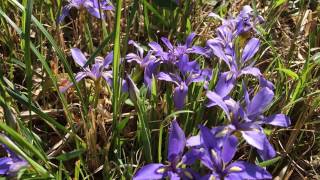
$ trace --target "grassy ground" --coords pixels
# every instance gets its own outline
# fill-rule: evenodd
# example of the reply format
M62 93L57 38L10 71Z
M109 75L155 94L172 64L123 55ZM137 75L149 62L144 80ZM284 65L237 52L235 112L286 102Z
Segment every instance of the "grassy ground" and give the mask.
M275 99L266 114L281 112L289 116L292 123L289 128L266 127L265 131L278 153L275 159L259 163L266 167L275 179L320 179L320 136L319 132L320 112L320 19L320 4L315 0L287 1L283 0L265 1L184 1L179 5L159 0L114 0L115 10L107 13L106 20L100 20L91 16L84 10L73 9L63 23L57 25L56 20L65 1L57 0L31 1L4 0L0 2L0 105L0 130L9 136L16 145L13 150L29 161L30 167L19 173L20 178L44 178L53 177L60 179L128 179L142 166L148 162L161 162L165 160L168 126L173 117L177 116L187 136L197 135L197 124L215 125L223 121L222 112L215 108L209 109L203 106L205 90L193 85L188 96L188 102L184 110L176 111L173 107L171 86L162 82L154 82L158 88L153 88L149 97L143 82L142 71L136 66L120 60L129 52L136 52L129 44L127 40L135 40L145 47L152 41L159 41L163 35L174 42L182 42L191 31L198 35L195 44L205 45L206 40L214 37L219 22L206 16L212 11L224 17L237 14L243 6L249 4L267 20L260 28L261 47L256 58L256 65L268 79L275 84ZM102 82L82 81L65 93L59 92L59 87L64 86L67 80L74 81L76 72L80 70L71 58L70 51L71 47L77 47L89 55L88 64L92 64L96 56L104 56L110 51L114 50L113 73L113 90ZM120 78L129 72L140 89L137 102L132 102L127 93L122 93L119 86ZM250 147L242 143L237 158L255 160ZM201 57L196 60L204 66L219 69L217 62ZM9 143L0 138L1 143ZM253 82L255 88L257 83ZM236 93L238 97L242 94Z

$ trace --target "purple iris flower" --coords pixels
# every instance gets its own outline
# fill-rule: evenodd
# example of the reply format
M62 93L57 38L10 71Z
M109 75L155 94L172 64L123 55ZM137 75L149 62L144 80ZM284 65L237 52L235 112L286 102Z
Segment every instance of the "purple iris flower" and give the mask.
M153 53L149 51L147 55L145 57L144 54L144 49L135 42L131 40L130 39L129 44L131 44L137 48L137 53L131 53L127 54L126 58L128 62L133 62L133 61L140 65L141 68L144 69L144 82L145 84L148 88L149 89L151 88L152 76L156 75L154 74L156 69L159 64L159 61L156 61L156 57L151 54Z
M236 19L237 19L237 23L236 28L237 26L237 32L238 34L245 33L251 30L251 29L257 32L255 27L259 24L263 23L265 21L263 17L259 15L255 16L253 10L250 6L247 5L243 7L243 8L240 12Z
M103 18L104 20L105 16L105 15L103 11L108 10L112 10L114 9L109 0L69 0L69 3L65 6L63 8L60 16L58 19L58 23L61 23L67 15L68 16L69 16L69 12L71 8L75 8L79 9L83 7L93 16L99 19ZM100 8L101 10L101 15L100 12ZM100 5L99 3L100 1Z
M243 75L249 74L259 78L261 83L262 87L266 87L273 88L272 83L263 78L261 73L258 68L253 67L254 63L250 63L249 60L252 59L259 49L260 43L259 39L255 38L250 39L242 50L241 55L238 61L237 56L235 49L235 39L239 36L240 32L244 32L248 31L254 27L250 22L253 16L253 12L251 6L244 6L237 18L225 20L221 18L215 14L210 14L210 16L217 17L222 20L222 25L217 28L217 37L213 39L207 41L207 46L211 49L211 53L213 54L225 62L229 68L229 71L221 74L218 83L220 89L222 84L229 88L222 88L225 90L231 91L235 83L235 79ZM237 27L239 23L243 24L240 29ZM244 25L244 22L250 23L248 27ZM227 91L222 94L228 94Z
M172 180L181 179L179 178L186 179L194 179L197 175L190 169L181 167L186 164L186 158L183 153L185 147L186 141L185 135L183 131L180 127L176 120L173 121L169 130L168 158L169 164L165 165L161 163L152 163L147 165L143 167L137 172L133 178L135 180L162 179L168 177Z
M205 82L211 74L210 70L204 69L206 70L199 70L199 68L198 64L194 61L189 62L188 57L187 55L184 55L181 59L180 61L185 63L178 64L181 73L180 74L176 73L167 73L161 72L159 73L157 79L162 80L174 83L176 86L174 90L173 96L174 104L176 108L178 110L183 108L188 91L188 87L191 83L196 82Z
M241 107L240 103L235 101L231 98L225 99L221 98L218 94L212 91L207 91L207 96L209 100L207 107L218 105L224 111L231 123L230 125L226 126L227 131L224 130L225 134L236 132L236 131L241 133L243 138L251 145L257 149L259 154L263 160L269 159L275 156L275 151L263 131L262 125L266 124L278 126L283 127L288 127L291 123L289 117L283 114L277 114L266 117L262 114L266 108L272 101L274 94L272 90L266 87L262 88L250 101L249 95L245 87L243 87L244 90L245 108Z
M113 52L109 53L104 59L98 57L95 59L95 63L93 64L91 69L88 67L84 67L85 63L86 65L87 60L85 56L81 51L81 50L76 48L72 48L71 51L72 56L74 60L83 70L77 73L75 77L76 82L78 82L84 78L89 77L95 81L96 81L102 77L103 77L109 86L112 86L112 70L104 70L108 68L110 64L113 60ZM73 85L72 81L65 86L60 88L60 92L64 92L72 86L74 86Z
M227 27L230 29L233 35L233 37L235 37L243 33L248 32L253 29L256 33L257 32L255 27L259 24L263 23L264 21L263 17L259 15L255 15L252 8L246 4L240 12L237 17L232 17L228 19L224 19L222 18L218 15L214 13L210 13L209 16L209 17L213 17L218 19L222 21L222 26Z
M259 78L261 88L262 87L267 87L273 90L273 84L269 81L265 79L259 69L253 66L254 62L249 64L249 60L252 59L257 52L259 48L260 42L258 38L251 38L248 42L243 49L242 52L241 58L239 62L236 61L236 56L234 52L228 55L227 53L223 52L222 48L220 48L220 45L214 42L208 42L209 47L211 47L213 51L218 57L223 59L226 63L230 69L229 71L221 73L215 89L216 93L222 97L226 97L234 87L237 79L243 75L251 75L255 77Z
M241 58L239 62L237 62L235 52L232 47L231 52L231 53L224 52L221 47L218 51L216 48L220 46L220 45L215 42L213 42L209 40L207 43L210 48L214 50L214 54L218 55L217 56L217 57L222 58L229 68L231 73L238 77L244 74L250 74L257 77L261 76L261 73L259 69L254 67L252 63L248 65L247 65L249 61L248 60L252 59L257 52L259 48L260 43L259 39L255 38L251 38L248 42L243 49Z
M196 35L195 33L191 33L187 38L185 44L179 44L176 46L172 45L172 44L167 38L163 37L162 36L161 40L165 45L167 47L167 51L164 50L158 43L154 42L150 42L149 45L154 53L155 56L161 59L161 60L165 62L169 62L174 64L184 55L193 53L195 54L199 54L207 57L207 53L205 49L199 46L192 46L192 42L194 38Z
M211 173L203 177L202 179L234 180L235 179L271 179L272 177L269 172L262 168L253 164L248 163L243 161L237 161L231 162L236 152L238 141L236 137L232 135L227 138L216 138L217 134L212 133L208 128L204 127L200 127L200 133L201 131L200 139L202 147L198 149L198 156L204 165L211 170Z
M7 175L11 176L16 174L21 168L24 168L28 166L28 162L18 155L16 154L12 151L5 145L2 144L2 146L6 151L8 155L7 157L1 157L0 160L0 175Z

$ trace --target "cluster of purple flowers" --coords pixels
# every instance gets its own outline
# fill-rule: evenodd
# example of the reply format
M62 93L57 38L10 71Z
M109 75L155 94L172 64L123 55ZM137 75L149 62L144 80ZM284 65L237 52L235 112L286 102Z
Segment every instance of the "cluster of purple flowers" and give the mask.
M277 154L264 133L262 125L268 124L287 128L290 124L290 119L283 114L264 116L263 112L272 102L274 95L273 91L274 87L272 83L264 78L259 69L255 67L253 59L259 48L260 40L254 37L248 39L243 47L237 41L244 34L256 32L256 25L263 22L263 18L255 15L250 6L245 6L236 18L224 19L213 13L209 15L222 21L222 25L217 28L216 37L207 41L206 48L192 45L195 34L193 33L188 36L185 44L174 45L166 38L160 38L165 48L155 42L148 43L151 49L144 57L144 49L134 42L130 42L138 49L138 54L128 54L126 59L130 62L135 61L144 69L144 84L150 88L152 75L158 79L173 83L175 87L173 96L176 109L180 110L184 107L189 85L194 82L202 82L207 90L207 95L208 100L207 107L217 106L221 108L226 116L229 123L209 129L199 124L200 134L186 139L184 132L179 126L175 119L172 123L169 131L168 158L168 164L154 163L144 166L134 176L134 180L153 179L162 179L166 177L173 179L269 179L273 178L265 169L254 164L242 161L231 161L236 153L240 135L247 143L255 148L262 160L267 160L272 158ZM218 73L218 80L213 90L209 90L207 84L211 79L212 69L201 69L197 61L190 61L190 54L197 54L206 57L216 57L226 64L228 71ZM231 94L240 78L247 75L251 75L259 80L260 89L254 96L254 91L248 91L245 83L242 80L242 88L244 99L239 101L232 99ZM201 175L190 168L197 159L208 169L208 175ZM165 64L174 71L157 72L157 67L161 64ZM189 150L184 154L186 145Z
M63 7L61 14L58 19L58 23L61 23L67 15L68 17L69 15L70 9L73 8L79 9L84 8L93 16L99 19L103 19L105 18L105 14L104 11L111 10L115 9L114 8L109 0L69 0L68 4Z
M224 19L213 13L209 15L222 21L221 26L217 27L216 37L207 41L205 48L192 44L196 34L192 33L188 36L184 44L172 44L168 38L162 37L161 44L154 42L149 43L150 50L146 52L144 48L132 40L128 43L136 48L136 53L128 53L125 58L128 63L137 63L144 73L144 84L150 91L153 78L174 84L173 97L174 105L177 110L184 109L188 92L188 86L193 83L201 83L207 91L206 95L208 99L207 107L219 106L225 114L229 123L209 129L199 124L200 134L186 139L184 132L179 126L175 119L172 123L169 131L168 164L154 163L145 166L135 174L134 179L161 179L167 177L171 179L271 179L272 177L265 169L254 164L242 161L233 161L237 148L240 136L250 145L254 147L262 160L267 160L272 158L277 154L263 131L263 125L273 125L287 128L290 124L290 120L285 114L280 114L265 116L264 111L271 103L274 97L273 84L264 78L259 69L254 66L254 58L260 46L260 40L255 37L244 38L244 34L255 34L257 25L263 22L263 18L254 14L250 6L244 6L238 16L228 19ZM76 75L77 82L86 77L97 80L103 77L108 85L112 86L112 71L107 69L113 58L113 53L109 53L105 58L97 58L91 69L85 66L86 58L79 49L73 48L71 52L73 59L83 70ZM227 71L219 72L217 83L213 89L209 89L208 85L212 78L212 69L202 69L196 60L190 60L194 54L206 58L217 58L226 65ZM247 91L246 83L242 80L242 90L244 98L238 101L232 98L231 93L241 78L250 75L259 80L259 92ZM85 6L90 13L98 18L96 1L73 1L64 8ZM203 165L208 168L208 175L201 175L190 168L196 160L200 160ZM104 3L98 6L104 10L111 9L106 1L100 1ZM73 85L70 83L59 90L63 92ZM128 84L133 84L133 80L127 75ZM240 39L247 43L242 46ZM128 88L126 84L123 80L123 87ZM184 153L187 146L189 151Z

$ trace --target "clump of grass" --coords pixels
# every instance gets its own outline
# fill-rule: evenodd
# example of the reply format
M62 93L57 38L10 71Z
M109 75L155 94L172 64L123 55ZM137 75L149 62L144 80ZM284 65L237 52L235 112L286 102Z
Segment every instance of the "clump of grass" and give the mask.
M227 142L236 144L237 151L232 162L222 160L226 167L242 159L258 166L255 172L260 172L261 178L267 178L266 170L275 178L319 178L319 162L318 123L320 110L319 81L319 19L315 18L319 13L319 4L314 2L256 1L235 5L230 2L212 4L200 1L122 1L88 1L82 4L73 4L67 1L39 1L25 0L21 3L16 0L0 2L0 98L0 128L2 132L0 141L11 156L11 161L17 164L27 162L28 166L21 166L21 171L8 171L2 175L20 178L93 179L128 179L141 177L143 166L149 163L162 164L155 171L176 173L183 178L191 177L184 168L191 167L202 176L211 172L201 161L203 156L192 155L200 160L193 164L177 161L186 156L185 144L193 152L200 149L189 144L190 138L202 137L201 144L205 150L223 153L223 147L212 145L209 137L223 134ZM237 69L228 69L233 66L224 57L228 52L219 48L216 42L206 41L217 37L217 28L233 17L247 4L253 6L253 15L266 17L262 24L255 23L252 30L238 35L231 42ZM236 128L228 134L210 133L207 128L225 125L230 129L237 116L231 107L229 97L239 102L238 110L247 114L261 108L266 110L248 118L259 119L259 127L255 129L265 135L265 143L269 142L275 149L276 156L265 158L245 134L249 129ZM287 128L262 125L261 117L271 117L275 114L291 118L291 125ZM81 48L87 60L82 66L75 65L70 57L70 48ZM94 68L105 61L101 60L112 50L113 56L112 68L87 71L88 67ZM75 72L85 72L87 77L93 77L92 72L112 71L104 82L103 77L79 80ZM250 44L250 63L242 63L246 45ZM254 76L240 75L254 64L260 73L250 72ZM225 96L221 95L220 85L234 87ZM59 91L68 80L75 85L65 92ZM253 102L260 97L264 99L258 102L261 106L252 108L249 102ZM66 10L70 13L61 22L57 21ZM192 43L191 32L198 34ZM226 177L233 173L229 171L219 177ZM20 161L12 160L15 155ZM165 163L166 158L170 161L169 165ZM220 15L209 15L213 12ZM219 168L213 165L211 169Z

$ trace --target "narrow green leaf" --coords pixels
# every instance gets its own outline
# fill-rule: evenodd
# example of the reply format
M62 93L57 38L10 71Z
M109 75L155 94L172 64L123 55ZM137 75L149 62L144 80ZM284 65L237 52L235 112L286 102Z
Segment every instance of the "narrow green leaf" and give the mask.
M27 82L28 98L30 103L32 99L32 65L30 51L30 33L31 19L33 4L33 0L24 0L24 2L26 5L26 9L23 14L23 29L24 39L23 43L24 51L24 60L26 67L26 81Z
M171 118L176 116L180 114L189 113L195 113L193 111L189 110L178 110L180 111L176 111L172 113L165 118L165 121L169 120Z
M39 29L47 39L50 43L55 51L57 55L62 62L67 73L68 73L69 77L74 84L81 102L83 102L82 110L84 115L87 115L88 106L85 102L82 95L79 87L75 80L75 78L71 68L63 52L55 41L53 37L51 35L41 23L33 16L31 18L32 21ZM10 2L11 3L16 6L23 12L25 11L25 8L16 0L9 0Z
M15 144L9 139L5 136L4 135L0 135L0 142L8 146L9 149L22 156L38 173L42 175L49 176L49 174L47 170L43 167L28 156Z
M161 22L163 25L168 26L168 23L167 22L163 17L156 9L157 8L154 8L151 4L146 1L148 0L142 0L142 1L144 5L145 6L153 13L154 13Z
M280 156L277 157L273 158L269 160L268 160L258 163L259 166L264 167L270 166L274 164L283 158Z
M273 6L275 7L273 8L275 8L282 5L283 4L287 2L287 0L276 0Z
M29 106L31 110L37 114L50 126L54 129L58 129L61 130L66 133L69 132L66 128L57 122L52 118L46 114L42 112L42 111L32 104L29 103L28 98L21 94L9 88L7 88L7 91L9 94L10 95L20 103L26 106Z
M120 133L121 132L127 124L129 121L130 117L128 117L123 119L118 123L117 128Z
M40 53L36 48L34 44L31 41L30 45L31 49L39 60L48 74L49 78L50 78L59 97L62 103L64 111L66 115L66 117L69 123L71 124L72 120L70 112L68 109L67 101L66 100L64 96L60 93L56 78L53 73L45 58ZM4 17L8 23L12 26L19 35L22 36L22 30L5 14L0 8L0 15ZM75 137L81 141L83 141L77 136ZM40 115L39 116L43 118L45 117L41 115ZM28 102L23 102L26 103ZM62 127L64 128L63 125Z
M25 137L22 136L11 128L5 124L4 123L0 123L0 129L5 132L9 135L10 135L11 139L18 143L18 144L31 152L35 155L40 159L44 161L45 163L47 160L46 155L41 153L31 144L27 141L26 142Z
M121 88L120 81L120 72L119 74L120 68L120 55L121 57L120 50L120 36L121 28L120 24L121 18L121 14L122 0L117 0L116 15L115 30L114 45L114 49L113 54L114 52L113 63L113 86L112 103L113 117L112 126L114 131L113 135L113 139L115 143L116 148L120 148L117 127L116 129L120 111L119 109L120 103L120 86ZM120 153L120 149L118 149L119 151Z
M56 159L60 160L61 161L67 161L77 157L80 157L82 153L83 154L86 150L84 149L77 149L75 150L74 150L70 152L64 153L56 157Z
M282 68L277 68L277 70L282 72L294 79L299 79L299 78L298 74L297 74L291 70L290 69Z

